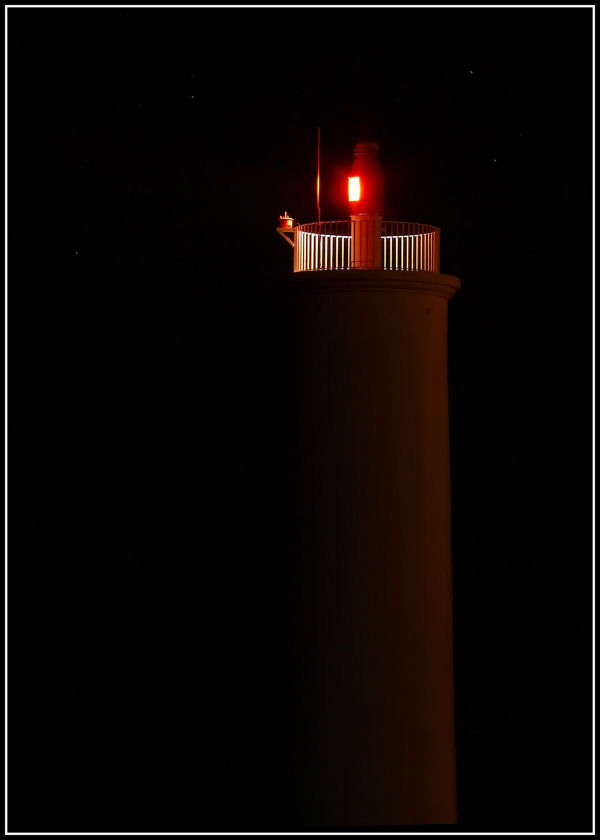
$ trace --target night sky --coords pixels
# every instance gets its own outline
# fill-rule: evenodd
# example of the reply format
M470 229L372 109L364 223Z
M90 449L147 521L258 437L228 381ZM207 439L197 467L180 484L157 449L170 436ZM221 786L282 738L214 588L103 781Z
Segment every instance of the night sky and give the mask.
M292 252L274 230L284 209L300 222L315 221L316 129L321 126L322 219L345 219L343 185L357 140L378 140L386 181L386 218L435 224L442 229L442 271L462 278L462 290L448 307L459 827L466 831L589 831L592 817L591 537L592 303L592 9L114 9L10 9L8 13L10 558L9 831L124 831L293 830L286 797L289 768L286 679L288 439L286 286L292 271Z

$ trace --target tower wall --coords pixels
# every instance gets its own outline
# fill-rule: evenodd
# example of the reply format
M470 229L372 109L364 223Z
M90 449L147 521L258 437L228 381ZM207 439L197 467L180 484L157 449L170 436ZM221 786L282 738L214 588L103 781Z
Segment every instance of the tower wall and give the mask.
M297 818L303 825L382 825L455 823L456 798L452 634L452 586L450 544L450 484L447 362L447 303L461 283L455 278L437 274L380 271L342 272L303 272L292 285L296 371L294 385L295 434L294 603L293 615L294 797Z

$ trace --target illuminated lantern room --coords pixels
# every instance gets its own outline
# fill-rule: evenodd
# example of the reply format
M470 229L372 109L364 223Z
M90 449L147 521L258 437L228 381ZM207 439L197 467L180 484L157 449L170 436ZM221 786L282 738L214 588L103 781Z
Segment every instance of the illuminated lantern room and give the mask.
M348 179L348 198L352 215L384 215L384 177L379 158L379 148L377 143L371 142L357 143L354 152L354 160L351 174Z
M440 273L440 229L431 225L409 222L384 220L384 175L379 158L379 145L374 141L356 143L353 164L347 178L348 219L336 221L320 221L319 190L321 172L317 172L317 200L319 221L295 225L287 213L280 217L277 231L294 247L294 272L333 270L353 271L364 270L406 271Z

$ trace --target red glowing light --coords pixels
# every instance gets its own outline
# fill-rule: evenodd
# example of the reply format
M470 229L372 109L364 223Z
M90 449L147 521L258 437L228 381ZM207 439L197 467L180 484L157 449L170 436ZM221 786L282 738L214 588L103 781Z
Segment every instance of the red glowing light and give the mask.
M360 179L359 175L354 177L348 177L348 199L350 202L359 201L361 192L360 185Z

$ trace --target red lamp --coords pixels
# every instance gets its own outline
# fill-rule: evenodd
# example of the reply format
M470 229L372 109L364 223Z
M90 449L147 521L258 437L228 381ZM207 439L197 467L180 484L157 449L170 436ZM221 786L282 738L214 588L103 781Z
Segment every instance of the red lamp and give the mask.
M383 172L379 160L379 145L375 142L362 142L356 144L354 151L354 160L351 174L348 180L348 199L352 216L359 215L384 216L384 193Z

